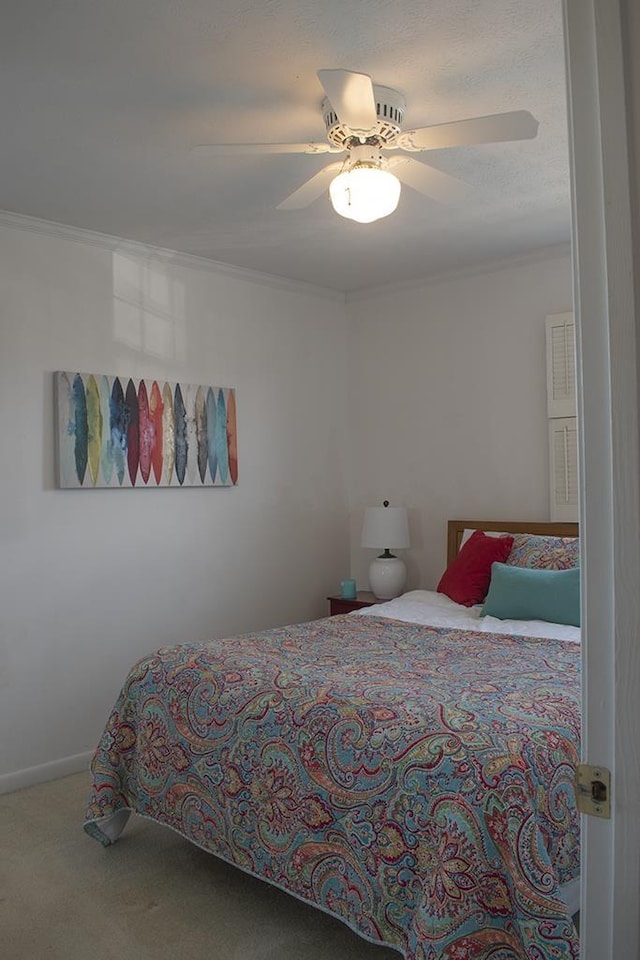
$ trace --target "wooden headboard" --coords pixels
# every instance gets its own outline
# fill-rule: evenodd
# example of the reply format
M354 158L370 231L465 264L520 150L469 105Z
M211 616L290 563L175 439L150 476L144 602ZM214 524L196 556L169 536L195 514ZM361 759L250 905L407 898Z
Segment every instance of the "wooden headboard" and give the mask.
M489 531L498 531L506 533L528 533L542 535L564 537L577 537L579 533L579 526L577 522L527 521L509 522L505 521L452 520L448 522L447 565L453 560L459 551L464 529L477 529Z

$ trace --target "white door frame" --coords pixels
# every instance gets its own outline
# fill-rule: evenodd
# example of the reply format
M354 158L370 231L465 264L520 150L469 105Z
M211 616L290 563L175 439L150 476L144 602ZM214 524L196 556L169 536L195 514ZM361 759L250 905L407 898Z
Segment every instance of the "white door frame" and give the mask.
M581 935L583 960L636 960L640 955L640 600L640 477L637 349L635 323L632 216L625 88L625 53L620 16L626 0L564 0L572 179L574 292L577 327L581 437L581 517L584 648L583 758L612 769L612 820L583 817Z

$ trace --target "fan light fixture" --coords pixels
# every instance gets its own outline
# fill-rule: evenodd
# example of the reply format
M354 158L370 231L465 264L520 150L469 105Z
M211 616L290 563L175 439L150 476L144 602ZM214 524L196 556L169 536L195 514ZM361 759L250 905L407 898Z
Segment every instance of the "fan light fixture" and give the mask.
M327 140L317 142L277 143L201 144L192 149L199 156L225 157L244 154L346 154L344 165L334 160L319 170L277 205L277 209L291 211L306 208L329 190L333 209L343 217L366 223L388 216L397 208L400 192L400 180L409 187L437 201L448 203L457 196L462 200L471 194L470 186L440 170L419 161L408 154L488 143L531 139L537 135L538 122L528 111L522 110L437 124L403 131L406 104L404 96L396 90L375 84L369 75L342 69L318 70L318 79L325 93L321 107ZM400 150L405 155L386 159L387 150Z
M335 177L331 183L329 190L331 202L334 209L341 216L362 223L369 223L387 216L394 212L398 205L401 188L400 182L395 175L375 164L363 164L359 163Z

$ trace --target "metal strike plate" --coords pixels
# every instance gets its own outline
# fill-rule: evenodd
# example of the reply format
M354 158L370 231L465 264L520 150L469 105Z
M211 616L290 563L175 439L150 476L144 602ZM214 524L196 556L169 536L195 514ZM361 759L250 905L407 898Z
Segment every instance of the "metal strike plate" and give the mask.
M590 815L610 819L611 813L611 775L609 770L601 766L582 764L576 767L575 790L579 812Z

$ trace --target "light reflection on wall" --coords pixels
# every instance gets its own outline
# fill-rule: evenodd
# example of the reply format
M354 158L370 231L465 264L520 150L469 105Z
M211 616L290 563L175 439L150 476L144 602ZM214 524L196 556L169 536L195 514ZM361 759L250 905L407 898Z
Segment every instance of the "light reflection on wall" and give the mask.
M185 294L184 284L169 275L169 267L157 258L147 259L137 255L115 250L113 256L113 330L114 340L126 346L131 351L161 358L182 361L186 360L186 339Z

